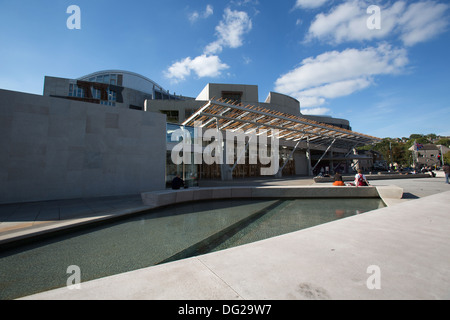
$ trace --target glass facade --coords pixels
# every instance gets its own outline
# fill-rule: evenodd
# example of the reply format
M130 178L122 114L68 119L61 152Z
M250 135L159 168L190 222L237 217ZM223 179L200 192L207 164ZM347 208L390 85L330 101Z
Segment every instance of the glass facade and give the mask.
M198 187L199 169L199 165L194 165L194 153L191 154L191 164L184 164L176 165L172 160L172 151L167 149L166 158L166 186L171 187L172 180L178 175L185 181L185 185L189 187ZM178 141L172 141L172 134L177 130L181 129L185 130L189 132L193 140L194 138L194 127L185 127L178 125L168 123L166 133L167 141L168 145L172 144L176 144L182 141L181 137Z
M167 151L166 160L166 187L171 187L172 180L178 175L184 180L186 186L191 187L198 187L198 165L192 164L188 165L186 164L177 165L173 163L171 156L171 151ZM192 156L192 162L193 164L193 154Z
M122 86L122 82L123 76L117 73L112 73L108 74L107 73L83 79L84 81L107 84L107 85ZM94 88L90 88L93 99L99 99L101 105L116 106L117 100L117 93L109 89L107 93L108 99L107 101L101 99L101 90ZM71 84L69 90L69 97L85 98L86 96L83 88L79 88L76 84Z
M167 122L172 123L179 123L179 111L175 110L161 110L160 112L166 115L167 117Z
M117 85L121 86L122 85L120 82L120 85L118 79L119 81L120 75L118 74L102 74L104 75L100 75L88 78L89 79L85 79L86 81L93 82L108 84L113 85Z
M108 90L107 92L108 100L101 100L101 90L94 88L90 88L92 98L100 100L100 104L103 105L112 106L116 106L117 98L117 94L116 92L109 89ZM86 91L85 93L86 88L85 87L81 88L75 83L73 83L69 85L69 91L68 96L70 97L81 98L86 98L87 96Z
M109 71L99 72L77 79L82 81L105 84L108 85L124 87L149 94L155 100L184 100L184 98L168 92L151 80L140 75L129 72L117 70L111 70ZM85 98L81 88L77 88L76 84L73 84L69 91L69 97ZM117 101L114 96L115 92L108 92L109 99L106 101L101 100L101 104L105 105L114 106L116 105ZM94 99L97 99L98 93L93 92Z

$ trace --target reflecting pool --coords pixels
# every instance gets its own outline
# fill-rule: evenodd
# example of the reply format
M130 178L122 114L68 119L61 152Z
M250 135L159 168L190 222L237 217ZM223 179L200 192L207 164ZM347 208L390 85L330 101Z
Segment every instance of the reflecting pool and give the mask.
M107 223L100 226L85 228L12 249L0 252L0 299L12 299L66 286L67 281L71 274L67 274L67 267L74 265L80 268L82 282L143 268L250 243L319 225L384 207L384 203L379 199L260 199L258 200L232 200L210 201L182 204L153 210L119 221Z

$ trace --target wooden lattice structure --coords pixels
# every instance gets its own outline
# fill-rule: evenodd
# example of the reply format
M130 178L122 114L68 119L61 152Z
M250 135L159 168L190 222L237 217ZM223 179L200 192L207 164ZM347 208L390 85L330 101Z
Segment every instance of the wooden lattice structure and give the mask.
M272 110L258 106L254 106L250 105L244 106L240 103L234 103L220 99L218 100L212 100L207 103L185 121L182 125L187 126L194 126L196 122L201 123L201 127L205 129L217 128L222 131L229 130L233 131L242 130L247 133L257 130L262 131L267 131L269 136L273 129L278 130L278 138L281 140L296 142L306 140L315 145L332 145L336 148L342 148L349 149L361 145L373 144L381 141L381 139L371 136L304 118Z

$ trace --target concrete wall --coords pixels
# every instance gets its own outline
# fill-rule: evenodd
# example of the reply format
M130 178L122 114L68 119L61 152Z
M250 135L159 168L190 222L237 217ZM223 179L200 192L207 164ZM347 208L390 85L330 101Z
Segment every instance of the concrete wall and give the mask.
M68 79L51 77L46 76L44 82L44 90L43 95L46 96L68 96L70 84L72 82Z
M324 123L350 130L352 130L350 124L349 120L343 119L335 118L327 116L322 116L306 115L302 115L302 117L311 120L318 122Z
M146 100L146 111L159 113L162 111L179 111L179 123L185 122L189 116L193 114L193 112L204 106L208 102L204 101L188 100L184 101L172 100Z
M88 103L0 90L0 203L23 202L72 198L137 194L146 191L163 189L165 184L166 130L166 115L104 106Z
M306 151L298 151L294 153L295 169L295 174L297 175L301 175L305 176L309 175L308 170L308 159L307 161Z
M208 101L214 98L218 99L222 96L222 92L242 92L242 100L240 100L244 103L254 103L259 101L258 86L254 85L225 84L209 83L202 91L195 100Z
M270 92L265 102L266 103L270 105L268 106L276 106L274 109L281 112L297 116L301 116L300 109L300 102L297 100L289 96L283 94L272 92Z

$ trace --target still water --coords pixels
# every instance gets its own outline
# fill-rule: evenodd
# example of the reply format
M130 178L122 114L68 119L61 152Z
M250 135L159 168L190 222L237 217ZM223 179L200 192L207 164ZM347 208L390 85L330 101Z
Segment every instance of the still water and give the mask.
M165 263L185 258L238 246L319 225L384 207L384 203L379 199L285 199L281 200L265 199L263 200L233 200L211 201L183 204L150 211L117 222L105 224L97 227L70 232L31 244L0 252L0 299L13 299L65 286L70 275L66 272L68 267L74 265L80 268L82 282Z

